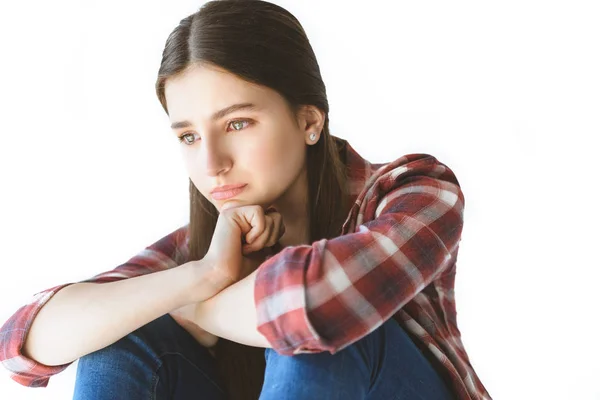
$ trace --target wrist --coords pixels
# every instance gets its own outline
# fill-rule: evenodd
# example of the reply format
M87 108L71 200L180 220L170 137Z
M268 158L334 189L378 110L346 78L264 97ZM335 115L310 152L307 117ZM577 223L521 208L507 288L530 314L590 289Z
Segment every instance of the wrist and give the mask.
M193 261L186 263L192 276L191 278L192 286L190 302L199 302L204 301L212 297L227 287L234 283L231 279L224 275L223 272L218 269L216 263L212 262L209 260L202 259L200 260Z

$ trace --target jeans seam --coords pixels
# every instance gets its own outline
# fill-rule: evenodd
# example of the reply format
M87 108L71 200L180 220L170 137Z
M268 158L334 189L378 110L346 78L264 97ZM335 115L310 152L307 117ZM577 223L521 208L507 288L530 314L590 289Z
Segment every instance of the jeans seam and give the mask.
M162 364L162 362L161 361L159 365L157 368L153 373L151 396L150 400L156 400L156 390L158 385L159 379L158 374L156 373Z

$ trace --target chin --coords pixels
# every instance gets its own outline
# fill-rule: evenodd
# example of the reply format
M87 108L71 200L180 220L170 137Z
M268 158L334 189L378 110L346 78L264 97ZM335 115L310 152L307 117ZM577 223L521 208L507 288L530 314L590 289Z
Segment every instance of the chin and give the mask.
M226 209L244 206L251 205L257 205L261 206L265 210L271 207L277 209L277 208L274 202L265 202L249 201L245 201L236 199L226 200L223 204L219 205L221 206L215 205L215 206L219 212Z
M216 205L216 207L220 213L223 209L224 210L231 208L239 207L244 205L246 204L240 204L239 200L233 199L232 200L228 200L226 201L221 205L220 206Z

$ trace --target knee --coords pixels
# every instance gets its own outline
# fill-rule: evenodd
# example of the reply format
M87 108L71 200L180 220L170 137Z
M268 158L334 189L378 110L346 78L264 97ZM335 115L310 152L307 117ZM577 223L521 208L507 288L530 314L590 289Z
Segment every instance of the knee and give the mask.
M167 315L165 315L150 322L123 337L110 345L81 357L78 363L92 363L109 368L116 362L139 360L143 360L147 363L157 363L159 349L158 346L168 340L168 336L172 327Z
M157 365L156 358L152 354L148 352L149 347L144 343L140 341L139 337L135 337L131 334L129 334L112 344L83 356L78 361L78 368L80 372L83 371L98 373L105 370L109 371L118 367L121 368L135 364L141 363L152 366Z
M132 398L150 398L155 372L161 364L159 358L153 349L153 344L149 342L149 338L158 325L151 323L127 335L113 343L98 350L83 356L78 361L73 399L110 399L123 398L126 394Z
M281 355L272 349L265 349L266 364L265 377L261 399L279 399L330 398L365 398L370 382L370 373L360 358L356 358L351 347L334 354L327 352L304 354L300 354L292 356Z

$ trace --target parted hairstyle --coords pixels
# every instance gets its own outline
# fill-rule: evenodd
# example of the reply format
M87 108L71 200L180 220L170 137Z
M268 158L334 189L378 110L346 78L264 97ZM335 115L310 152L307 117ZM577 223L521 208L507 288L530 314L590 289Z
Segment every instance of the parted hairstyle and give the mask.
M155 86L157 97L168 116L168 112L164 90L166 81L183 73L191 66L204 64L218 66L249 82L271 88L283 96L294 116L302 105L314 105L325 113L325 122L317 144L306 146L308 189L307 211L311 243L324 238L329 239L338 235L349 210L345 195L347 175L343 153L329 132L329 107L325 87L315 55L304 30L299 21L289 12L280 6L262 0L217 0L207 2L196 12L183 19L167 38ZM265 366L264 349L246 346L220 338L216 348L216 361L218 370L231 400L257 400L262 387ZM219 213L212 203L200 193L190 179L189 261L202 259L209 249Z

